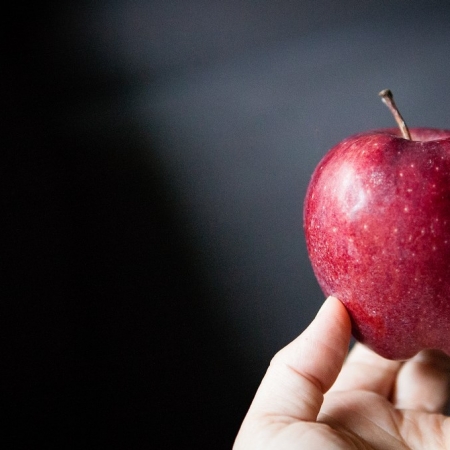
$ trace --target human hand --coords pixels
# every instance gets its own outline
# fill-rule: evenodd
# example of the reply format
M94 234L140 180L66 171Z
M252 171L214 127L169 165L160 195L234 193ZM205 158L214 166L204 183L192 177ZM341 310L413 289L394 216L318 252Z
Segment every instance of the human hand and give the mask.
M275 355L249 409L234 443L233 450L270 449L344 450L353 449L450 449L450 418L443 414L449 395L450 357L436 351L424 351L405 362L384 359L358 342L347 356L351 333L350 319L344 306L337 299L329 297L314 320L301 335Z

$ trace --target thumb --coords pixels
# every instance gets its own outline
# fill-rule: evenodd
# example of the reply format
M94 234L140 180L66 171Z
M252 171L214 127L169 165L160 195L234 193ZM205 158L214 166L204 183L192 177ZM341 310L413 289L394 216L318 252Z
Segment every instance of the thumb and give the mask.
M331 387L340 371L348 351L351 334L351 326L350 319L346 310L342 303L334 297L329 297L307 329L296 339L276 354L256 394L246 419L257 418L263 419L269 417L273 421L277 421L277 416L285 424L296 421L316 421L323 399L324 393Z

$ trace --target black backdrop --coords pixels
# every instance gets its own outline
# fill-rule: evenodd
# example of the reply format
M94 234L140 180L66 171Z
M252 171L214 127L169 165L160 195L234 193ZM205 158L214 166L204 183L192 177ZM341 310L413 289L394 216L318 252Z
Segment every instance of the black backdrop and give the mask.
M15 5L5 18L2 170L3 221L1 326L2 344L2 407L10 420L15 449L23 439L63 447L166 448L230 448L241 421L272 355L306 327L323 300L308 262L302 234L302 202L311 171L329 147L353 132L393 125L393 120L376 95L383 88L391 88L409 125L450 127L450 92L448 86L450 30L447 2L312 1L194 0L43 2L35 7Z

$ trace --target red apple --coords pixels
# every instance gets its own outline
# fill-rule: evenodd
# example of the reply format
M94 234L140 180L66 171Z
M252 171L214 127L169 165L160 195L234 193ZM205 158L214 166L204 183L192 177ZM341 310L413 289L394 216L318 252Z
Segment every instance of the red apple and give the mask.
M344 303L352 319L354 337L385 358L403 360L426 348L439 349L450 355L450 130L415 128L408 130L396 108L390 90L379 93L395 115L401 129L382 129L355 135L344 140L329 151L315 169L308 188L304 205L304 229L308 252L315 275L325 295L334 295Z

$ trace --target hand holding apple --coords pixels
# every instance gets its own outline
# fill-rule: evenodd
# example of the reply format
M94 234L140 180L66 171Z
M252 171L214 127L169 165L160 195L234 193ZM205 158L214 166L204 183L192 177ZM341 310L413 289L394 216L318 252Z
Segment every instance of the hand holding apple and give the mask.
M379 93L395 116L400 129L382 129L354 135L342 141L329 151L315 169L308 188L304 205L304 228L308 252L315 275L326 296L333 295L343 302L350 314L355 338L369 346L380 355L390 359L408 359L424 348L439 349L450 355L450 130L423 128L408 129L396 107L390 90Z

